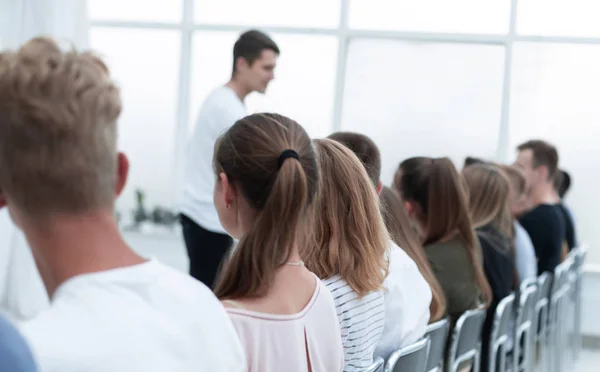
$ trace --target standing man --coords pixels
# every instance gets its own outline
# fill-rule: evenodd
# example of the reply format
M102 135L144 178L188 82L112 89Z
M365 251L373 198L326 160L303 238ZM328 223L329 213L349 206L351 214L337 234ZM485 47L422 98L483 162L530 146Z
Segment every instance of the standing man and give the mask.
M533 243L538 261L538 273L549 272L553 273L556 266L560 263L563 244L566 238L564 217L556 204L554 186L558 171L558 152L554 146L544 141L538 140L532 140L517 146L519 151L515 165L523 170L529 186L529 205L533 208L521 216L519 222L528 233Z
M233 51L233 68L231 80L226 84L214 90L206 99L199 112L194 133L188 148L185 169L185 182L183 199L179 208L184 238L190 262L190 275L212 288L222 261L233 243L232 239L225 231L221 225L213 200L215 177L212 164L214 147L217 138L238 120L247 115L244 103L246 96L254 91L264 93L270 81L274 79L274 72L279 54L279 49L273 40L263 33L255 30L244 32L235 43Z

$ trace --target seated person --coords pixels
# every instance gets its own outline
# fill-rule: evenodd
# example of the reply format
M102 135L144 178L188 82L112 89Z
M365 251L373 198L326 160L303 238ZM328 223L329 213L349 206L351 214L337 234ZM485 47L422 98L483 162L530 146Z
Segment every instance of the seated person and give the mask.
M520 283L528 279L537 279L537 263L534 246L527 232L520 224L518 218L526 208L527 196L527 186L525 177L522 171L518 168L514 166L501 166L501 168L509 178L510 184L510 191L509 198L510 212L513 220L514 242L517 272Z
M488 164L475 164L465 168L462 172L469 191L469 207L472 221L477 233L482 251L484 271L491 288L493 299L487 311L487 315L482 332L482 370L487 371L489 343L495 314L498 303L514 290L517 282L516 278L512 220L508 199L510 192L510 183L507 177L499 167Z
M554 191L554 182L558 169L558 153L555 147L545 141L537 140L531 140L518 146L518 155L515 165L523 170L529 189L529 204L531 209L520 217L519 222L528 233L534 245L538 262L538 273L549 272L553 273L556 266L560 263L564 245L566 241L566 230L564 217L560 208L556 203Z
M207 287L187 275L153 260L142 258L126 245L117 225L114 212L115 199L125 186L129 167L127 157L117 151L117 121L122 108L119 91L111 79L107 66L92 53L62 52L53 40L36 37L17 51L0 53L0 206L6 205L14 222L25 234L51 302L50 307L31 320L23 322L20 327L33 352L40 370L47 372L199 371L244 371L246 364L240 342L222 305Z
M249 372L272 371L302 372L307 371L341 371L343 366L343 352L339 324L333 299L325 285L305 267L298 252L307 242L308 233L312 227L304 218L315 197L319 177L315 150L305 130L295 121L277 114L256 114L242 118L222 135L215 146L214 167L217 181L214 194L215 204L221 224L239 243L217 282L215 293L224 303L245 348Z
M575 227L573 216L571 210L567 207L563 201L565 195L570 188L571 180L569 173L560 169L555 182L556 202L565 220L565 236L568 248L569 251L576 247L577 243Z
M420 339L425 333L428 322L438 320L445 315L445 301L440 287L432 273L431 268L418 241L411 230L407 216L400 220L396 219L388 224L388 217L402 217L403 210L388 210L380 208L389 232L396 237L391 240L388 253L389 259L389 273L384 282L385 290L384 294L386 313L386 320L383 334L375 352L375 356L380 356L386 359L393 351L413 343ZM343 144L352 150L362 163L373 186L383 199L386 192L380 180L381 170L381 156L377 145L368 137L362 134L350 132L337 132L327 137ZM388 206L395 209L398 204ZM407 222L401 226L396 223ZM411 236L407 237L408 232Z
M389 237L380 213L378 198L361 162L349 149L335 141L327 139L314 140L317 151L320 173L327 176L320 177L316 203L313 209L314 217L313 238L315 243L305 245L301 254L307 268L323 280L333 296L340 324L341 334L345 358L343 371L365 371L373 362L375 349L382 336L385 325L384 282L388 272L388 261Z
M477 238L468 212L468 201L462 179L451 161L447 158L433 158L418 157L405 160L400 165L394 179L394 187L399 193L419 235L432 268L445 294L448 314L454 323L465 311L489 304L492 299L490 287L484 273Z

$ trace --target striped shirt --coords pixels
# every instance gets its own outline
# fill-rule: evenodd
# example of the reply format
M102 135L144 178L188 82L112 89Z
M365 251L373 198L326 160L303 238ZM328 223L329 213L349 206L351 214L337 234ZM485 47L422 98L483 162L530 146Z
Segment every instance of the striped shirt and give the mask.
M337 275L323 281L332 294L341 328L342 343L344 347L344 372L364 371L373 363L374 351L382 335L385 321L384 296L382 291L371 292L361 297L355 292L341 276Z

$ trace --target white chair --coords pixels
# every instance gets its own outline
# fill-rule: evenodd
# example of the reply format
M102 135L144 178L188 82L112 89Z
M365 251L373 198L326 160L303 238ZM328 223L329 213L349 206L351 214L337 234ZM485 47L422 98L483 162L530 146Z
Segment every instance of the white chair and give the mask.
M427 366L427 372L438 372L442 371L450 327L450 323L448 319L444 319L431 324L427 327L425 336L430 339L430 344L428 361Z
M515 315L514 309L515 295L510 294L499 302L495 311L488 348L488 364L487 368L488 372L505 372L510 365L507 363L509 354L511 350L509 343L514 334Z
M371 366L370 366L364 371L367 372L384 372L384 359L380 357L378 357Z
M464 362L473 361L473 371L479 371L480 367L481 335L482 328L486 317L486 309L473 309L465 312L458 320L452 333L452 337L450 343L450 348L445 370L447 372L457 372L460 365Z
M551 368L550 363L550 359L547 355L549 350L548 341L549 298L552 287L552 275L546 272L538 276L538 288L535 309L536 316L535 333L535 339L540 348L540 356L541 364L545 367L547 372Z
M535 308L537 299L537 285L522 285L520 290L519 303L517 310L517 319L515 325L515 331L513 357L513 370L516 372L532 372L534 368L535 345L536 345L535 339L537 327L537 321Z
M429 338L425 338L410 345L400 349L390 355L385 366L384 372L427 372L427 367L430 343Z

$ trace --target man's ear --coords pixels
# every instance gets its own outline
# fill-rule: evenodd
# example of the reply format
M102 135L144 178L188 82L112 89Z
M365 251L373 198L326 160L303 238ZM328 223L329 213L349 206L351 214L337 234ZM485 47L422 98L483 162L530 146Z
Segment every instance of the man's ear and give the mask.
M383 183L379 180L376 188L377 194L380 195L383 189Z
M124 153L119 152L117 160L117 179L115 193L116 191L116 197L120 195L124 189L127 182L129 170L129 161L127 157Z

